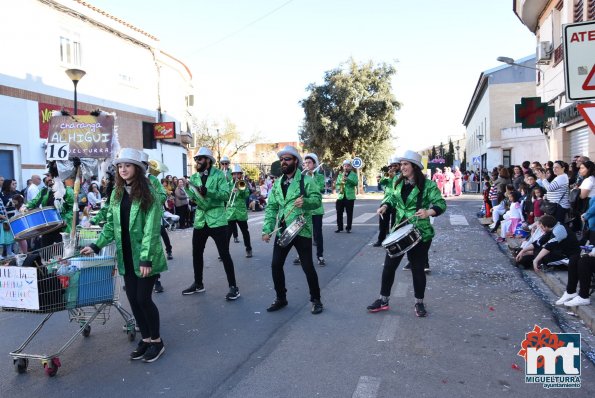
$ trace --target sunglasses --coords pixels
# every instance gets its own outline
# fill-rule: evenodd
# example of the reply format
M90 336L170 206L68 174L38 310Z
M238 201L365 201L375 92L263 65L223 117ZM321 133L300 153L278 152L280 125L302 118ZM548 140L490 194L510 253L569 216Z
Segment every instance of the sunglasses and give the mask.
M280 157L279 159L280 161L289 162L293 160L293 157Z
M206 157L204 156L198 156L193 159L196 161L201 161L206 159Z
M229 163L225 162L221 162L221 165L229 165Z

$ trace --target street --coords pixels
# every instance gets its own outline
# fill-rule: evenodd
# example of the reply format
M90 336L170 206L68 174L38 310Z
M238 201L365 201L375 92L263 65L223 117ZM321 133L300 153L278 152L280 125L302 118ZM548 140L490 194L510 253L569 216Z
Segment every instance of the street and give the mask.
M388 311L372 314L365 307L378 297L385 250L371 246L378 234L376 211L380 196L367 195L373 199L357 199L352 233L336 233L334 202L325 202L324 234L326 267L317 266L325 312L319 315L311 315L306 279L300 267L292 264L296 251L291 252L285 265L288 307L272 314L265 311L275 297L270 268L272 245L260 241L264 211L248 214L254 257L245 259L243 243L230 243L241 297L232 303L223 299L228 289L222 264L218 261L214 241L208 240L205 256L205 293L183 296L180 292L192 282L191 229L171 232L174 259L161 279L166 292L152 295L161 313L161 329L167 352L156 363L148 364L127 359L136 344L129 342L122 330L122 319L114 308L107 324L93 323L90 337L81 337L60 357L62 365L54 379L47 377L39 361L32 361L26 374L16 374L9 352L19 347L43 316L16 312L0 312L1 332L0 390L3 398L30 396L90 397L151 396L191 397L462 397L482 396L555 397L595 396L595 366L582 352L580 390L544 389L541 384L525 384L525 360L517 355L524 337L537 325L560 333L560 324L573 327L583 335L583 349L589 350L594 338L579 322L563 322L551 303L557 298L535 279L521 275L475 217L480 201L478 194L447 199L448 211L435 219L436 236L432 244L425 302L429 317L415 317L411 275L399 266ZM57 349L77 330L64 311L53 316L29 351L40 354ZM127 301L122 291L121 302L128 309Z

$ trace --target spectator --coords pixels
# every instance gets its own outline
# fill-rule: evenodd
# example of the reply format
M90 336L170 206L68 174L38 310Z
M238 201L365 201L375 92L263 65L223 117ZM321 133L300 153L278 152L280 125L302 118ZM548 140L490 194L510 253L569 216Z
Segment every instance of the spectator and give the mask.
M248 206L251 211L262 211L263 208L260 201L261 194L260 196L260 191L255 191L250 194L248 201L249 202Z
M93 183L92 185L91 183L90 189L87 195L87 199L88 205L92 208L90 209L96 210L100 209L101 205L101 200L102 198L98 188L97 184Z
M186 184L184 179L178 179L177 184L178 184L176 189L174 192L174 199L175 209L176 215L180 216L179 223L181 229L187 228L189 225L189 199L185 189Z
M25 199L25 203L26 203L32 200L36 197L39 192L41 183L41 179L39 175L32 175L31 179L31 183L28 187L26 191L26 195L23 195Z
M524 175L520 167L521 166L513 166L513 170L512 183L514 187L518 192L520 184L520 183L524 181Z
M569 198L569 179L567 173L569 165L562 161L556 161L553 165L553 172L555 177L551 182L546 179L546 174L540 170L537 173L538 183L546 189L546 197L549 202L557 204L556 209L553 215L559 222L563 223L570 207Z

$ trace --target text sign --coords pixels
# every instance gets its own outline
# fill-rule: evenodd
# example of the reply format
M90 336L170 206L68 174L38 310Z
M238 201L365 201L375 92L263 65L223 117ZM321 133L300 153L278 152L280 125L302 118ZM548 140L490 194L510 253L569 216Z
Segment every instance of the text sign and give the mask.
M564 25L563 29L564 35L564 60L566 93L566 97L570 100L576 101L581 100L595 99L595 21L577 23Z
M111 156L112 145L114 126L114 115L102 114L99 116L86 115L66 116L55 116L51 118L48 133L48 147L52 144L69 144L69 157L92 158L107 158Z
M37 269L33 267L0 266L0 307L4 307L35 310L39 310L39 302L37 276Z
M46 160L67 160L70 152L69 143L49 143L46 149Z
M154 123L153 128L154 139L158 140L159 139L172 139L176 137L175 128L175 122L162 122L158 123Z
M47 139L48 137L49 123L52 117L52 111L59 111L63 109L71 114L74 114L74 110L72 108L59 105L44 103L38 103L39 123L39 137L43 139ZM81 115L86 115L90 113L84 110L78 109L78 113Z

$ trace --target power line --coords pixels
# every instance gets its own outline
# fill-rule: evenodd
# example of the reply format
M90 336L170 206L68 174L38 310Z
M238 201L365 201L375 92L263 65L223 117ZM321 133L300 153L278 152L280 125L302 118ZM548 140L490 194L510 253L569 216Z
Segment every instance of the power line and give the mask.
M264 19L283 8L295 0L289 0L274 9L252 21L242 27L238 29L218 40L194 51L189 55L193 55L206 49L216 45L234 36L248 28Z

